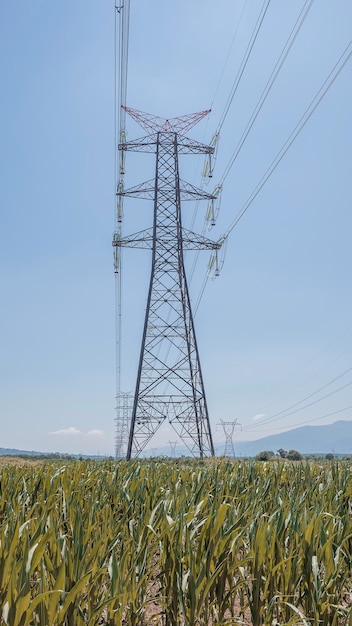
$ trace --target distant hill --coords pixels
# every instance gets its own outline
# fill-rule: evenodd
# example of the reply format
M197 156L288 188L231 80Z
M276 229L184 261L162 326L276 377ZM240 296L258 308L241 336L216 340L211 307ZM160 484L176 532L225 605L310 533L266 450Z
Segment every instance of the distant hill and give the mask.
M18 457L22 456L35 457L41 457L49 459L66 459L64 458L75 459L81 458L88 459L88 458L95 459L103 459L107 457L100 455L87 455L63 453L54 452L32 451L9 448L0 448L0 456L14 456Z
M252 457L264 450L270 450L276 452L281 448L287 450L294 449L303 454L320 454L333 453L339 455L352 455L352 421L337 421L332 424L316 426L307 426L301 427L282 433L265 437L254 441L244 442L235 442L235 450L236 456L245 456ZM33 456L50 455L47 453L7 448L0 448L0 456L15 456L24 455ZM183 455L188 456L188 450L180 444L177 448L177 456ZM216 455L223 455L225 443L217 443L216 448ZM168 456L170 453L170 446L157 449L158 454L164 454ZM91 456L88 458L105 458L101 456ZM69 456L78 458L79 455L69 455ZM87 458L85 454L81 456Z
M16 449L8 448L0 448L0 456L17 456L23 454L30 456L36 456L41 455L47 453L33 451L29 451Z
M304 454L321 454L332 453L341 455L352 455L352 421L337 421L332 424L316 426L306 426L291 430L284 433L268 436L258 440L247 442L235 442L235 453L239 456L254 456L264 450L271 450L275 452L281 448L287 450L294 449ZM222 453L219 444L217 447L217 454Z
M235 455L239 457L254 457L260 452L266 450L272 451L276 453L278 449L282 448L286 450L294 449L303 454L319 454L324 455L328 453L332 453L336 455L352 455L352 421L338 421L332 424L316 426L309 426L301 427L282 433L265 437L254 441L236 441L236 436L234 439ZM220 456L224 454L225 442L217 442L215 448L216 455ZM176 450L176 456L187 455L189 454L185 446L178 444ZM170 446L164 446L158 449L158 454L170 455Z

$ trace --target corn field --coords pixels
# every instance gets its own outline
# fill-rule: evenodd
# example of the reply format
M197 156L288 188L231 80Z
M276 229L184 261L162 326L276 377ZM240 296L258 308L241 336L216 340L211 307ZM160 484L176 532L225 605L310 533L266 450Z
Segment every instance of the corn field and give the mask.
M218 624L352 626L352 493L351 468L348 462L317 463L203 462L132 461L128 462L77 462L60 465L43 465L36 467L2 467L0 475L0 624L8 626L79 626L114 625L206 626Z

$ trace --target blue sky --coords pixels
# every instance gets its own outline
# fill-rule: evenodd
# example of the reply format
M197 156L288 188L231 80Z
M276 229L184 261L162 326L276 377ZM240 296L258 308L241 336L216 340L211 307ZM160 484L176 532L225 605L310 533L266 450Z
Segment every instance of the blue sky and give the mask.
M1 103L1 184L2 196L0 262L2 292L0 408L2 428L1 447L114 454L115 355L114 286L111 242L114 222L114 3L109 0L61 0L57 2L19 0L0 4L2 98ZM239 440L256 438L303 423L326 423L352 417L351 410L316 420L352 404L352 385L291 416L266 423L266 419L310 395L352 366L351 287L351 125L352 85L350 60L292 147L229 238L224 266L219 278L209 282L196 317L197 334L215 440L223 439L216 423L237 418L243 427ZM168 117L212 107L212 114L189 134L194 138L209 143L216 128L262 4L259 0L235 3L229 0L136 3L131 0L128 104L135 108ZM349 0L315 0L274 86L224 186L216 228L207 234L215 240L225 231L281 147L351 39L352 6ZM222 130L214 176L207 188L210 192L220 178L303 5L303 1L271 0L261 31ZM135 379L149 272L148 252L131 250L124 257L123 388L131 392ZM129 187L153 176L153 158L145 155L127 155L126 183ZM126 233L141 229L151 218L150 204L125 202ZM202 163L197 157L185 157L181 164L181 177L199 186ZM191 287L192 299L196 301L209 258L202 252ZM127 129L129 138L141 136L144 132L130 119ZM176 438L166 427L151 446ZM328 393L352 380L351 372L320 394ZM198 210L195 230L202 231L205 206ZM188 203L184 207L185 226L194 209ZM237 36L233 39L243 5L244 9Z

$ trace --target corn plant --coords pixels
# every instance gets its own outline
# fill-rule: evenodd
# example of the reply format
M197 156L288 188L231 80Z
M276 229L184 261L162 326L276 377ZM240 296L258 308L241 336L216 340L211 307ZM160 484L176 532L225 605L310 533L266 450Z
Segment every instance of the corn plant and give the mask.
M352 483L350 463L277 463L206 461L181 461L85 462L19 467L3 467L0 472L0 626L143 626L149 624L164 626L204 626L249 623L254 626L277 625L351 626Z

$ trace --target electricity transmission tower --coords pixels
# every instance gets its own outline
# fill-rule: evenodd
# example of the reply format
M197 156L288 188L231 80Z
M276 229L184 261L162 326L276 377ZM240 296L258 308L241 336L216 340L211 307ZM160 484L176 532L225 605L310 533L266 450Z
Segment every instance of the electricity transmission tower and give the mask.
M178 442L176 441L172 441L168 440L170 441L168 442L170 446L171 453L171 457L175 457L176 455L176 447Z
M127 444L129 435L131 416L131 393L121 392L116 398L117 402L117 416L115 420L116 424L115 447L115 459L121 459L126 457Z
M206 154L210 157L214 149L186 137L185 133L206 115L207 111L175 118L169 120L124 107L131 117L147 132L147 136L132 141L119 144L119 150L155 153L155 178L130 189L118 189L118 195L152 200L154 204L153 227L125 237L115 233L113 245L119 247L145 248L152 250L152 266L132 414L127 453L127 459L139 455L165 420L169 422L193 455L209 456L214 454L214 450L200 362L184 264L184 250L219 250L219 244L183 228L181 216L181 200L207 199L213 202L216 197L180 179L179 172L179 154Z
M235 457L235 452L233 438L234 433L236 426L240 426L240 425L236 418L234 421L225 421L221 419L219 424L222 426L225 437L225 445L224 456Z

